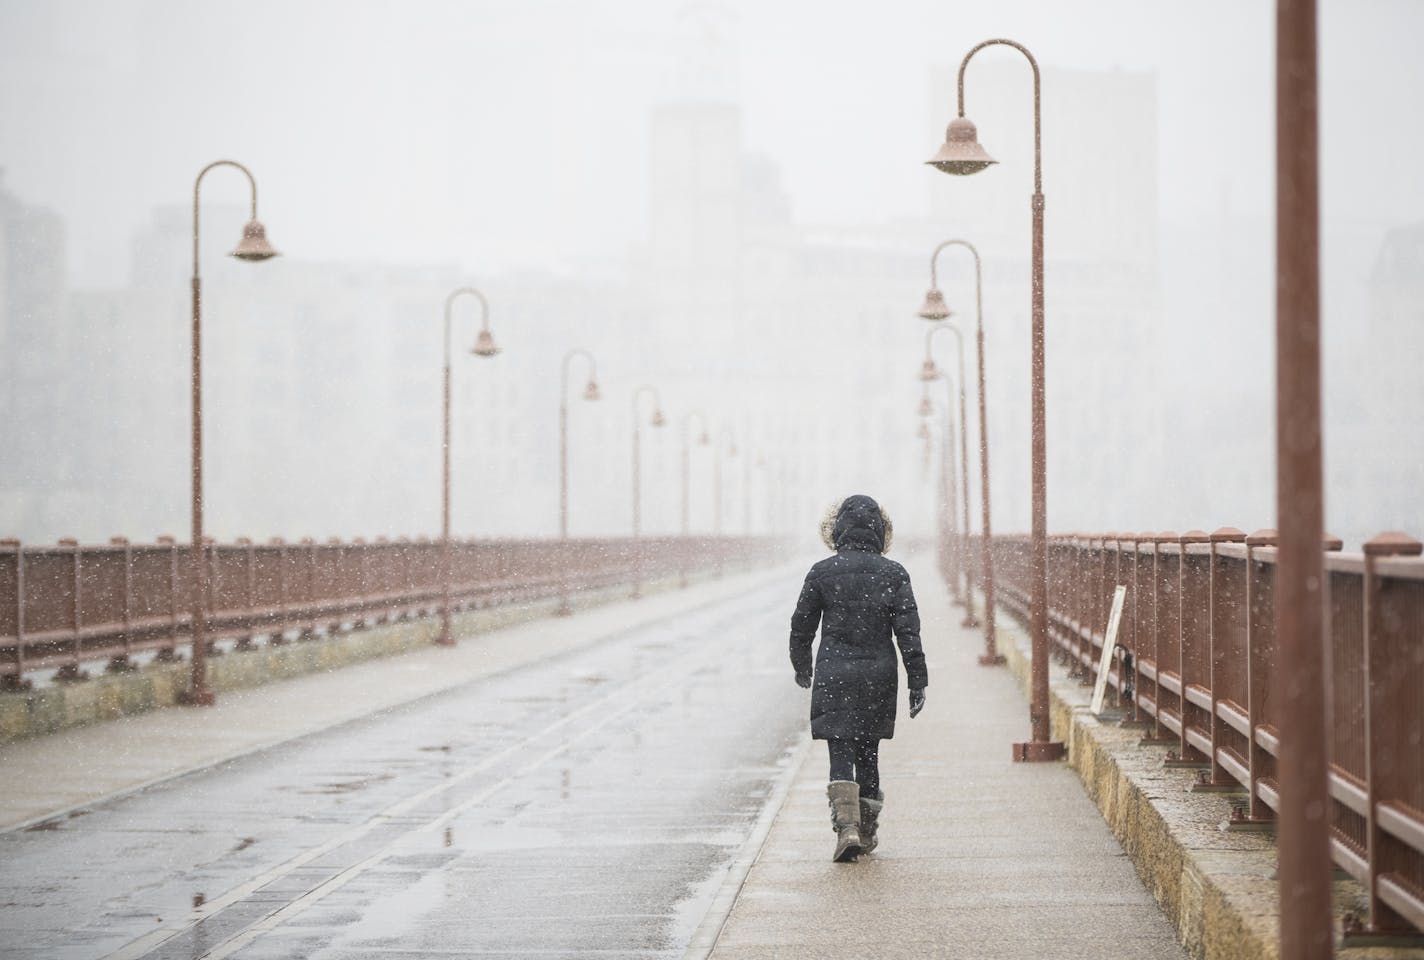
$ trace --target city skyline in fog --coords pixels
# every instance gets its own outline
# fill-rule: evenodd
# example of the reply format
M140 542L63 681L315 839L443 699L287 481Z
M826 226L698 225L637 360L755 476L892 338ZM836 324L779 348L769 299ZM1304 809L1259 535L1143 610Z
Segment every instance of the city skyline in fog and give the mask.
M456 503L465 530L548 534L554 404L555 347L597 346L614 395L575 447L598 489L574 489L586 533L615 533L626 521L626 391L650 377L664 382L670 414L705 407L791 461L795 524L853 486L890 494L911 531L931 524L933 496L913 415L924 323L913 317L934 242L959 234L984 247L996 526L1026 528L1029 70L1019 58L989 50L969 68L967 107L999 168L962 183L923 167L952 113L955 67L973 42L998 34L1023 40L1043 63L1048 249L1050 524L1054 529L1273 523L1273 20L1269 9L1217 3L1174 12L1114 1L1078 17L1058 4L891 4L871 21L806 3L631 3L274 4L68 3L0 7L0 191L62 222L62 298L48 330L13 308L6 344L27 343L73 383L45 400L45 415L67 430L89 410L95 446L111 442L120 456L49 464L41 452L61 434L31 436L32 460L0 482L0 535L99 537L181 524L185 415L186 231L193 175L219 155L248 163L260 184L260 213L284 261L252 269L221 258L244 215L245 181L230 171L204 181L204 267L217 354L209 456L233 466L209 480L214 531L337 535L430 531L438 304L453 283L489 284L503 357L468 373L455 455L473 489ZM1389 110L1401 91L1424 89L1424 70L1405 51L1424 11L1403 1L1322 7L1323 278L1329 524L1353 543L1383 527L1424 528L1424 511L1408 493L1424 481L1424 444L1402 414L1422 390L1401 359L1421 351L1411 230L1424 222L1424 186L1409 171L1424 125ZM297 387L260 420L243 396L270 400L262 366L331 382ZM341 458L361 487L323 497L318 464ZM647 481L676 489L678 458L672 429ZM966 267L948 255L940 267L948 296L967 305ZM670 494L648 511L654 529L676 530L678 505ZM265 446L287 451L283 468L245 469ZM776 514L769 475L747 514ZM119 437L92 413L127 410ZM302 442L313 423L340 454ZM43 376L11 393L34 405ZM388 436L388 463L360 443ZM133 387L135 373L158 358L151 383ZM105 469L131 484L119 504ZM339 381L356 369L393 384ZM89 357L87 370L65 369L71 350ZM364 348L380 362L338 361ZM703 489L694 525L710 523Z

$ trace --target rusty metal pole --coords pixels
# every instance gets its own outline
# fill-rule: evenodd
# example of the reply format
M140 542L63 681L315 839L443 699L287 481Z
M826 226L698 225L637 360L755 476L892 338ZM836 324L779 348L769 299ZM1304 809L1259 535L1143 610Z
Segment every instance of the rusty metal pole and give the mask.
M1033 73L1034 189L1031 199L1032 236L1031 249L1032 278L1031 299L1031 420L1032 508L1029 571L1031 602L1031 740L1012 745L1015 761L1049 761L1063 758L1064 743L1051 740L1048 678L1047 551L1046 492L1046 448L1044 258L1044 197L1042 186L1041 119L1041 78L1038 64L1027 48L1013 40L998 38L979 43L966 54L958 71L958 118L951 123L944 149L930 163L947 172L964 174L981 171L994 162L977 144L977 132L965 115L964 78L970 60L983 48L997 44L1012 47L1026 58Z
M1319 321L1319 248L1316 9L1314 0L1278 0L1276 45L1277 325L1277 503L1279 542L1274 603L1278 646L1274 698L1280 712L1278 873L1280 902L1280 954L1293 960L1323 960L1334 956L1325 705L1323 517Z
M957 508L959 493L956 480L955 457L955 426L953 418L953 396L954 388L949 378L945 377L946 392L945 431L941 444L941 475L942 535L946 538L952 562L950 568L957 593L963 561ZM960 598L967 604L973 601L963 594Z
M461 295L472 296L478 300L482 313L481 332L472 353L482 356L492 356L498 352L489 333L489 303L479 290L466 286L452 291L446 298L443 315L443 424L442 457L441 582L441 624L436 643L443 646L453 646L455 642L451 628L452 582L452 562L450 532L451 498L451 469L452 375L451 352L452 310L456 299Z
M983 619L985 651L978 659L981 665L991 666L1006 663L1005 658L996 651L993 560L990 545L990 513L989 464L982 294L982 262L976 247L969 241L956 238L938 244L931 258L931 293L919 315L929 320L947 319L950 315L938 291L937 278L937 261L941 251L951 246L961 246L973 257L975 278L977 375L981 504L981 572L985 611ZM964 536L966 547L966 565L969 538L967 456L961 456L961 469L964 475ZM961 395L961 447L967 442L967 420ZM967 567L964 575L966 592L973 596ZM961 347L961 387L964 384Z
M190 626L192 642L190 685L183 697L184 702L193 705L212 705L216 697L209 683L207 668L207 607L209 580L204 533L201 315L202 298L199 265L199 200L201 184L207 172L219 166L231 166L241 171L249 182L251 215L242 240L231 254L241 260L260 261L276 255L265 239L265 233L257 218L257 190L254 177L244 165L230 160L219 160L205 166L195 178L193 194L193 268L191 280L191 432L190 563L191 573Z
M596 363L591 353L581 348L573 348L566 352L562 360L559 421L560 437L560 538L561 548L560 577L560 604L556 611L557 616L569 616L573 612L570 600L570 554L568 544L568 491L569 483L568 460L568 388L570 363L575 356L582 356L589 365L589 380L584 392L585 400L597 400L599 395L596 380Z

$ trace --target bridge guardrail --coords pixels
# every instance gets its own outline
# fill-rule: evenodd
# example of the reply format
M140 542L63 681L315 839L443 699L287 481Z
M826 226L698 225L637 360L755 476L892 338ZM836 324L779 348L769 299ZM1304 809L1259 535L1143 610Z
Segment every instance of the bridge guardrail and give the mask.
M1144 741L1171 745L1168 764L1200 767L1203 789L1244 789L1247 801L1235 809L1233 825L1269 826L1280 803L1276 766L1280 739L1270 691L1276 649L1273 598L1276 532L1243 533L1226 527L1213 533L1069 534L1049 538L1048 557L1050 642L1055 654L1085 681L1096 680L1114 588L1121 583L1128 590L1108 680L1127 722L1144 726ZM1362 554L1341 553L1339 541L1326 541L1327 702L1330 756L1328 825L1334 862L1369 890L1371 930L1424 933L1424 559L1419 542L1400 534L1384 534L1366 543ZM994 536L991 541L1001 603L1025 624L1030 612L1029 536Z
M152 544L133 544L117 537L107 545L81 545L70 539L55 545L26 545L14 540L0 540L0 689L21 687L30 671L57 669L57 680L80 680L85 662L108 660L112 669L126 669L136 653L155 650L159 659L174 659L190 641L191 575L189 545L164 538ZM276 538L260 545L244 538L232 544L211 544L206 553L209 565L208 627L210 642L235 639L240 649L264 634L279 642L292 630L308 635L321 628L349 624L358 627L438 613L442 600L440 539L286 541ZM673 573L720 569L726 564L771 562L781 542L772 537L706 537L551 540L451 540L451 608L453 612L554 597L566 583L574 592L633 582L639 571L661 569Z

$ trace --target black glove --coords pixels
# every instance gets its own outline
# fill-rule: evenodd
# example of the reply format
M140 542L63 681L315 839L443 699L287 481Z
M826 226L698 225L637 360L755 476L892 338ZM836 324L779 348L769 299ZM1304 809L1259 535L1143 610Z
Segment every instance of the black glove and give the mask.
M807 674L796 674L795 679L798 686L804 689L809 689L812 685L812 676Z
M914 718L921 712L925 704L926 698L925 690L923 689L911 689L909 693L910 717Z

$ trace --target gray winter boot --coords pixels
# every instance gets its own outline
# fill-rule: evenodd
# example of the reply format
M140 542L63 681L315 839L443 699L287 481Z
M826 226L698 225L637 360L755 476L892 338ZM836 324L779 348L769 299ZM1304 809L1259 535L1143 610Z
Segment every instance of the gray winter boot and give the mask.
M859 785L853 781L830 781L827 790L832 816L833 829L837 832L837 842L833 859L836 863L854 861L862 849L860 829L860 808Z
M878 845L877 831L878 827L878 818L883 808L883 792L878 792L876 798L860 797L861 822L860 833L863 847L862 852L867 854L873 851Z

